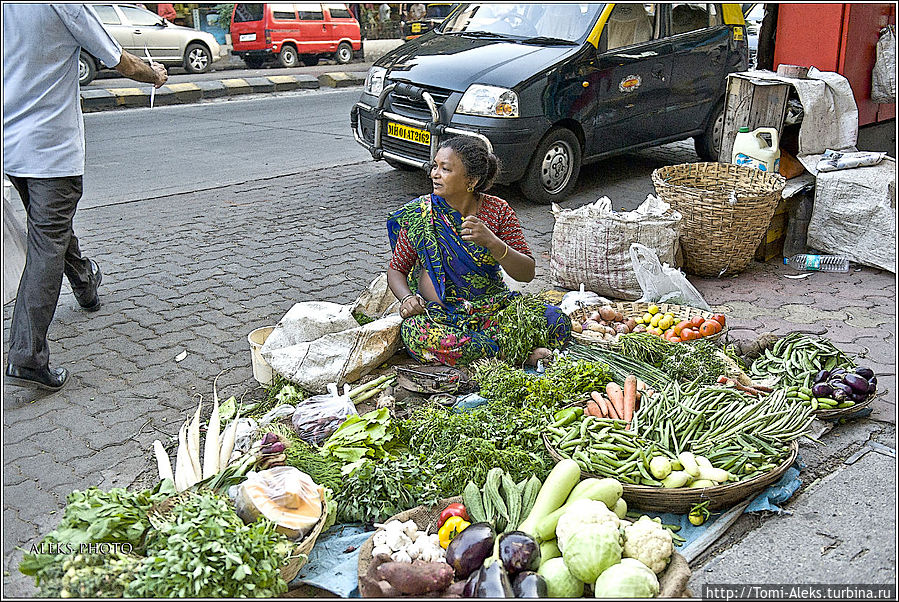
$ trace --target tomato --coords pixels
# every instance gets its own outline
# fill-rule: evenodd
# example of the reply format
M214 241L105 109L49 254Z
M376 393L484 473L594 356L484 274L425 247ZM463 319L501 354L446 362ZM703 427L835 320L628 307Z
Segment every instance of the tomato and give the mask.
M690 323L691 328L696 329L698 329L705 321L704 317L699 316L695 316L689 321Z
M670 336L669 341L673 343L677 343L682 342L682 339L678 336L675 335L671 337Z
M722 327L726 325L726 319L724 314L715 314L711 316L711 319L718 322Z
M703 323L700 327L699 332L702 337L714 335L717 331L715 327L720 328L720 325L714 320L710 320Z
M680 332L680 337L682 341L688 341L692 340L697 337L693 335L698 334L693 329L689 328L685 328Z
M685 320L678 322L673 328L675 334L679 336L681 332L684 328L688 327L690 323L686 320Z

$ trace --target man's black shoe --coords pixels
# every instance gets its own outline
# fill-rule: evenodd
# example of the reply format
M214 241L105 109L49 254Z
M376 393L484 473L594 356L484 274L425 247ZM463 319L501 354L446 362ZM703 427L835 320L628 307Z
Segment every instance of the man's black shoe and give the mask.
M93 260L88 259L91 269L91 279L94 283L90 294L83 298L75 297L79 304L85 311L92 312L99 310L102 304L98 294L98 289L102 281L102 273L97 263Z
M47 390L53 391L57 391L63 388L68 379L68 371L64 368L57 368L52 370L47 367L39 369L20 367L8 364L6 370L7 382L15 385L27 387L36 387Z

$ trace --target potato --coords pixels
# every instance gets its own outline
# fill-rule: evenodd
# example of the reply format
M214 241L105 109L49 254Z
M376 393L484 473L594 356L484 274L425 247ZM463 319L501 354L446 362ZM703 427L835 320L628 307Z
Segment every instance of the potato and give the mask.
M572 324L572 329L571 327L572 332L576 333L580 333L583 331L583 327L581 323L573 319Z
M395 589L404 594L421 595L445 590L453 582L454 572L453 567L444 561L434 562L427 562L416 560L411 563L390 562L380 565L376 571L376 578L390 583Z
M601 319L600 312L595 310L589 315L588 320L598 321Z
M629 332L632 332L637 325L637 324L634 318L628 318L625 322L629 330Z
M624 322L625 318L622 312L616 310L614 319L618 322Z
M629 327L626 324L622 323L617 323L615 327L616 332L620 334L628 334L630 331Z
M610 321L614 320L616 313L614 309L610 306L603 306L599 311L600 315L603 320Z

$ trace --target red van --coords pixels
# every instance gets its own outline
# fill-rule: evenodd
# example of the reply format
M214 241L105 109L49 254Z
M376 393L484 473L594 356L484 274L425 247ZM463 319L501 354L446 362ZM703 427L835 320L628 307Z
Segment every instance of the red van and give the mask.
M308 66L315 66L321 57L332 57L339 65L351 62L354 51L360 51L362 47L360 25L345 4L280 4L235 4L232 14L230 29L234 54L242 58L249 68L257 68L267 61L277 59L284 67L295 67L302 63Z

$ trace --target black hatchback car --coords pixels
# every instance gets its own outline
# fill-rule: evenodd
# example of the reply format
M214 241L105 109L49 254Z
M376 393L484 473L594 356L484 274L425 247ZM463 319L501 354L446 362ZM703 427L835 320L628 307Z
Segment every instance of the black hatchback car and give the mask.
M378 160L384 160L394 167L428 169L441 139L457 135L475 136L487 142L502 162L499 183L518 183L526 198L545 203L564 199L574 188L582 165L617 153L694 137L699 157L716 161L722 132L727 73L746 70L748 55L743 16L739 4L654 3L636 4L476 4L460 5L435 29L379 58L369 72L359 101L350 112L354 138Z

